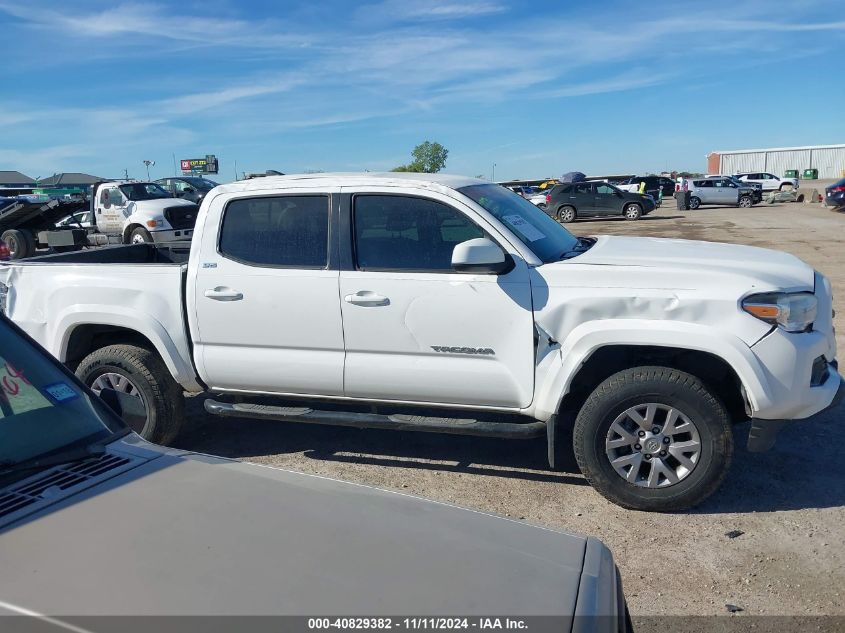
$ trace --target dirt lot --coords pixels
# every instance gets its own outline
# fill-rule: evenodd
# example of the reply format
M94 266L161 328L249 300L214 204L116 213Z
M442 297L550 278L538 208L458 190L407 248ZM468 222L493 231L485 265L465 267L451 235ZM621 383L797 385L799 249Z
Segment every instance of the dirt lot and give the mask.
M526 442L345 429L210 418L204 414L197 398L188 406L193 428L177 443L180 447L393 489L564 530L596 535L610 546L620 567L632 614L636 616L664 614L727 614L726 603L742 607L740 615L845 615L845 461L841 456L845 406L809 423L787 427L770 453L749 455L744 448L748 425L737 427L734 465L723 488L700 508L687 514L659 515L623 510L605 501L586 484L571 457L560 472L547 470L544 441ZM627 234L741 243L785 250L797 255L830 277L835 289L839 350L845 349L845 216L815 205L790 204L760 205L752 209L716 208L677 212L671 198L663 208L637 223L620 220L579 222L569 226L576 234ZM726 532L740 530L742 535L728 539Z

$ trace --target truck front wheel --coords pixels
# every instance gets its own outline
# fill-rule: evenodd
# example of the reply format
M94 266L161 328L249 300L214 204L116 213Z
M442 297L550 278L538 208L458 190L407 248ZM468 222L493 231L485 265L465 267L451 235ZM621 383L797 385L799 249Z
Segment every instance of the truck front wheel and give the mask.
M133 229L129 236L128 241L131 244L152 243L153 239L151 235L147 230L142 227L137 227Z
M120 344L102 347L85 357L76 369L76 375L98 395L105 387L124 392L141 399L146 411L146 421L132 429L149 441L162 444L171 443L177 436L184 417L183 390L173 378L161 359L155 352L135 345Z
M595 489L609 500L625 508L647 511L679 511L698 505L719 487L729 468L733 447L732 433L726 408L697 377L668 367L644 366L618 372L601 383L588 398L576 418L573 439L576 460L585 477Z

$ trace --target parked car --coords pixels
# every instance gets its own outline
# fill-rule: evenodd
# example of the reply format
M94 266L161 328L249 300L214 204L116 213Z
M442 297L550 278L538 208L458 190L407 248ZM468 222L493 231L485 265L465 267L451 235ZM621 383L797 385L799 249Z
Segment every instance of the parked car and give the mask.
M759 201L759 191L750 185L742 184L731 178L721 176L690 179L688 183L690 194L690 209L696 209L703 205L732 205L745 208L749 208Z
M753 198L755 203L758 203L762 201L762 185L760 182L752 181L741 181L735 175L715 174L707 174L704 178L726 178L736 183L740 187L750 187L754 189L754 194Z
M781 191L799 188L799 180L796 178L782 178L766 172L745 172L734 174L739 181L749 183L760 183L763 191Z
M141 400L147 416L137 428L147 439L169 443L184 424L182 392L215 394L203 402L210 415L518 439L546 437L551 466L557 464L564 439L572 436L575 457L588 482L609 499L626 508L667 512L694 506L715 491L727 473L733 448L732 423L750 420L749 450L771 448L783 420L802 420L831 407L844 392L837 368L830 282L811 267L788 253L737 245L619 236L578 238L526 200L496 184L461 176L398 173L285 176L237 182L216 188L203 203L189 256L168 245L142 244L46 256L0 266L0 302L7 313L95 391L114 384ZM646 204L639 195L612 192L619 205Z
M637 220L654 210L656 205L653 198L621 190L607 182L586 181L556 185L552 190L544 212L563 223L573 222L576 218L621 216L629 220Z
M541 209L545 209L547 207L550 200L550 196L551 188L545 190L541 190L536 192L527 198L530 202L536 206Z
M82 211L70 215L60 220L56 223L56 227L85 228L91 228L94 226L93 219L93 213L90 211Z
M4 241L0 238L0 262L9 261L11 258L11 253L9 248Z
M568 534L410 496L345 482L159 446L142 440L118 415L135 424L145 418L139 401L102 373L100 399L5 318L0 315L0 569L0 615L36 616L39 630L112 630L112 626L92 619L81 628L66 616L247 615L335 616L339 614L440 616L545 615L560 618L560 630L570 630L573 617L603 623L596 630L629 631L620 577L609 551L596 539Z
M836 208L845 207L845 177L833 183L825 188L825 205Z
M171 193L174 197L181 198L199 205L202 201L207 193L219 184L203 177L169 177L156 180L155 182Z
M656 199L662 189L663 197L670 197L674 194L675 188L675 181L670 178L661 176L634 176L612 184L623 190L636 193L640 190L640 183L644 181L646 184L646 193L650 194Z

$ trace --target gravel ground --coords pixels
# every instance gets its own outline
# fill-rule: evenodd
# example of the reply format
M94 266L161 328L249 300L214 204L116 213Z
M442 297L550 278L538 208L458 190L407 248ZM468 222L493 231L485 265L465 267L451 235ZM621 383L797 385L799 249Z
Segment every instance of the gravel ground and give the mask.
M786 427L772 452L751 455L743 448L749 425L737 426L734 464L724 485L706 504L687 514L663 515L626 511L604 500L585 483L571 455L559 472L547 469L544 441L512 441L214 418L203 413L199 397L188 402L189 429L178 442L179 447L402 491L555 528L598 536L613 550L633 616L727 614L726 603L742 607L739 618L754 614L781 615L845 615L845 461L841 456L845 406L809 422ZM577 235L626 234L740 243L785 250L797 255L830 277L835 289L839 349L845 349L845 258L841 244L845 233L845 216L816 205L792 204L760 205L751 209L707 208L696 211L675 211L671 198L662 209L636 223L622 220L584 221L569 226Z

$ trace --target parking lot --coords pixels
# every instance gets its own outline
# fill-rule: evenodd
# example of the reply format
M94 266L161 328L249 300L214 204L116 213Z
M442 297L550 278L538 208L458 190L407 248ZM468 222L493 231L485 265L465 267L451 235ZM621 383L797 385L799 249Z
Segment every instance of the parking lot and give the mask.
M547 469L545 441L513 441L212 418L204 413L198 397L188 404L191 427L176 443L183 448L372 485L503 515L515 520L598 536L610 547L620 568L632 615L680 614L689 615L727 614L727 604L741 608L737 615L760 614L845 615L842 589L845 585L845 489L840 442L844 412L843 407L805 424L798 423L784 429L773 451L749 455L744 446L748 425L737 427L733 467L724 485L712 498L691 513L664 515L626 511L606 501L583 480L571 455L559 472ZM740 243L783 250L797 255L828 276L834 287L839 350L845 349L845 264L841 238L845 231L845 216L818 205L793 204L759 205L751 209L723 208L677 211L671 199L653 214L637 222L620 220L575 222L568 227L578 235L621 234Z

